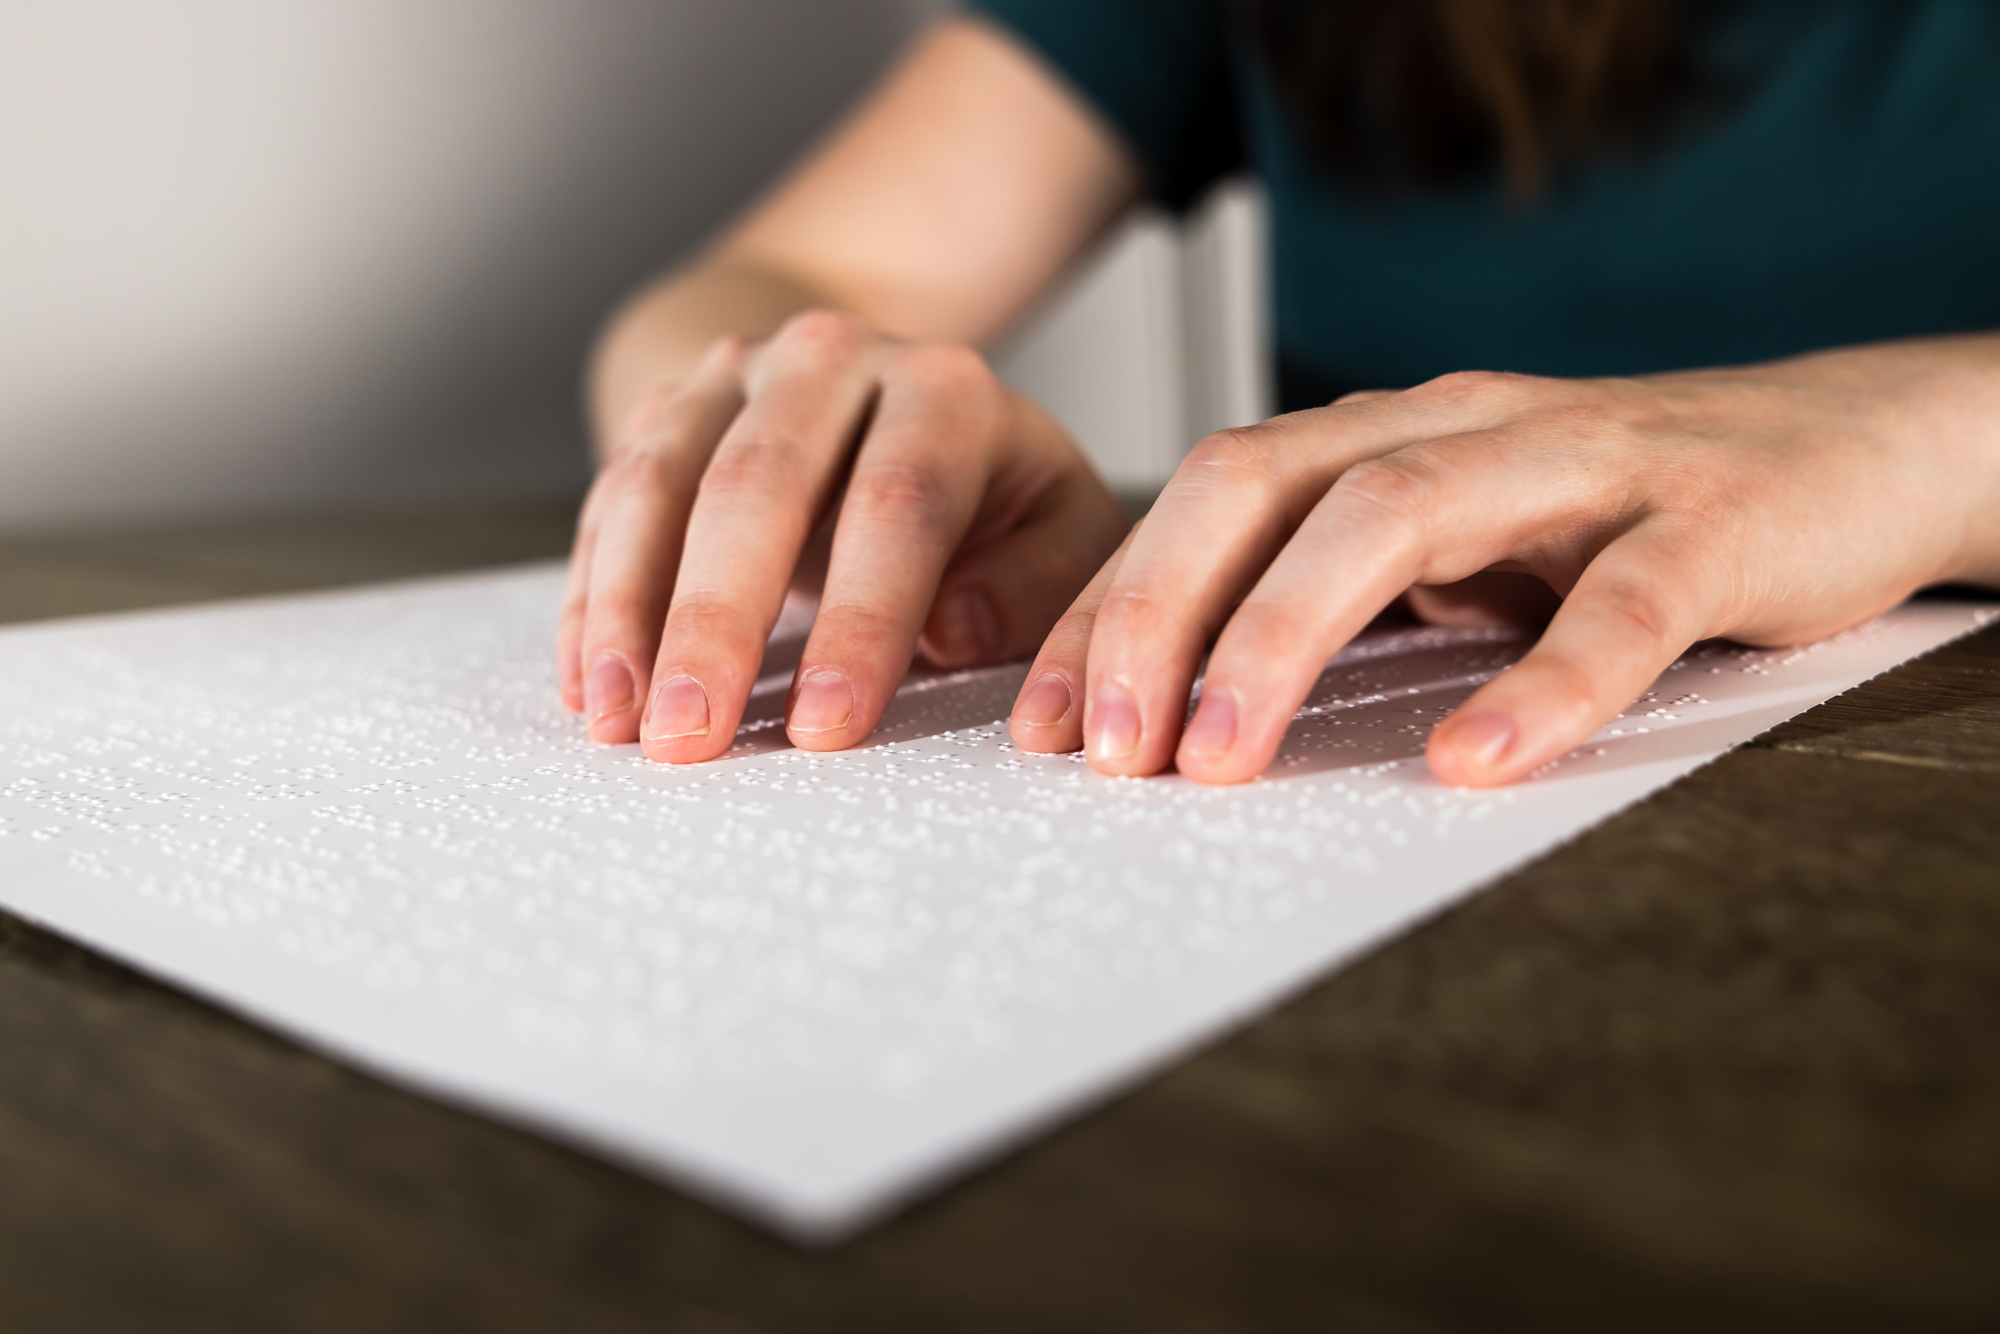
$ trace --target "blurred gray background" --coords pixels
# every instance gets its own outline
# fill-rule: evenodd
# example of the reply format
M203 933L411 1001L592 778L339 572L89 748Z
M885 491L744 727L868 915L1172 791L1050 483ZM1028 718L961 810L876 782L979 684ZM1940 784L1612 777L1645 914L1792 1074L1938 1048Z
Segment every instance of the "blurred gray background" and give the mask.
M364 502L577 489L588 476L576 387L592 330L619 295L696 243L829 125L940 5L925 0L304 0L277 6L244 0L0 0L0 532ZM1265 412L1256 196L1233 187L1184 227L1142 216L1078 274L1030 328L994 353L1004 372L1056 409L1121 485L1156 484L1201 431Z

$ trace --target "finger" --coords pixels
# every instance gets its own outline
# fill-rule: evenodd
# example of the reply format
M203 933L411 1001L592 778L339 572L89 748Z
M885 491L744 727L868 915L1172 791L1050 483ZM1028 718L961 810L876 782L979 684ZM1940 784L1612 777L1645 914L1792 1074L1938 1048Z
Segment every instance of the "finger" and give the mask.
M591 737L600 742L620 745L637 739L643 694L673 586L689 509L708 456L744 402L740 379L748 344L727 339L710 351L675 392L657 397L635 420L622 448L608 461L594 490L588 567L572 570L572 579L584 585L577 655L580 687Z
M1436 431L1439 405L1426 396L1399 396L1281 416L1256 426L1217 433L1204 439L1181 465L1139 532L1099 611L1088 662L1085 750L1092 766L1102 772L1137 776L1165 769L1175 751L1201 649L1307 512L1350 465Z
M1537 644L1519 664L1487 684L1434 729L1427 748L1428 763L1441 782L1461 786L1489 786L1518 780L1576 747L1640 695L1690 645L1709 631L1716 612L1715 582L1706 577L1697 555L1701 544L1661 522L1643 524L1605 548L1587 568Z
M557 632L557 653L560 690L564 704L571 712L581 712L586 708L581 657L581 646L588 601L590 571L600 517L610 487L605 469L600 469L582 505L568 563ZM657 429L663 407L680 386L667 386L641 399L605 454L614 459L631 442L644 440Z
M565 707L572 712L582 712L585 706L580 659L580 650L587 599L589 566L595 542L596 512L601 506L602 476L593 484L581 509L566 571L556 638L556 653L560 696Z
M815 311L795 317L753 358L745 377L747 401L710 458L688 517L681 560L661 636L640 734L648 758L686 763L716 757L731 743L803 545L830 496L875 394L871 336L853 319L833 312Z
M1355 464L1333 485L1235 611L1214 644L1199 701L1175 755L1181 772L1201 782L1243 782L1262 772L1275 756L1286 729L1327 661L1411 584L1453 583L1533 546L1549 532L1574 528L1573 515L1598 503L1594 489L1567 481L1563 459L1546 451L1519 448L1504 432L1487 432L1415 445Z
M1010 737L1024 750L1049 754L1075 751L1082 746L1087 657L1098 612L1139 530L1135 526L1052 628L1030 669L1009 718Z
M1048 488L1037 504L1011 531L958 557L944 575L918 643L927 660L940 667L966 667L1020 657L1036 650L1085 586L1132 528L1120 505L1090 470L1080 467Z
M787 712L787 732L795 745L812 750L838 749L856 743L872 730L910 663L920 628L935 598L946 563L974 521L992 469L992 449L1004 426L1007 401L979 354L958 346L907 348L884 365L877 407L853 465L840 503L820 607L795 677Z
M606 472L601 468L589 489L580 512L567 567L557 631L557 659L560 693L566 708L573 712L583 712L586 706L581 658L581 646L588 601L589 577L600 516L608 489ZM615 458L629 440L643 436L655 424L663 404L676 391L673 385L648 395L635 406L629 421L606 452L606 458Z

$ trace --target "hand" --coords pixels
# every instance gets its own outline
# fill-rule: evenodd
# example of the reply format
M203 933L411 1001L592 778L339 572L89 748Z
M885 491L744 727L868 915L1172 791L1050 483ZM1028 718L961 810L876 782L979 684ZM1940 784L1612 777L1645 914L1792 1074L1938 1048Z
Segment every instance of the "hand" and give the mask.
M1128 529L1123 513L1059 426L1036 406L999 383L976 353L963 347L894 342L835 312L798 314L768 341L721 340L680 384L644 400L617 441L582 510L558 637L558 668L565 705L586 714L591 737L605 743L640 741L648 758L678 762L712 759L730 746L789 585L823 583L820 608L787 702L787 733L800 748L829 751L860 742L873 728L919 647L934 664L953 668L1028 654Z
M1533 576L1563 599L1533 651L1434 728L1427 759L1442 782L1476 786L1514 781L1572 749L1639 695L1693 641L1719 635L1762 646L1813 640L1868 618L1932 581L1999 578L2000 339L1963 337L1828 353L1757 367L1618 380L1569 381L1487 373L1455 374L1405 392L1370 393L1207 438L1187 458L1152 511L1058 625L1032 668L1010 719L1016 743L1032 751L1086 750L1090 764L1106 774L1152 775L1172 764L1198 782L1242 782L1263 771L1325 662L1405 589L1419 613L1476 615L1481 588ZM1182 730L1194 676L1212 641L1199 707Z

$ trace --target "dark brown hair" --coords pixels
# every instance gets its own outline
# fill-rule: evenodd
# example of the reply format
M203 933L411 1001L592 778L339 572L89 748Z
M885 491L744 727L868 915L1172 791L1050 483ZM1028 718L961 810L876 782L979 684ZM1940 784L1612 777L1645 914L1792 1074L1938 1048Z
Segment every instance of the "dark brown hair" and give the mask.
M1517 199L1538 194L1555 166L1567 159L1630 146L1650 133L1689 80L1678 42L1682 6L1674 0L1246 0L1250 24L1279 87L1319 154L1341 175L1378 191L1465 177L1498 166Z

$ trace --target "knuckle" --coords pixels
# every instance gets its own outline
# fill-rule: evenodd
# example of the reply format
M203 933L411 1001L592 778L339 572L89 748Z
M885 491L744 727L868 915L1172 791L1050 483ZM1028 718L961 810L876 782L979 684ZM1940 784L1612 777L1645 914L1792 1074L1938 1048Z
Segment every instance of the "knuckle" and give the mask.
M1028 679L1033 680L1052 668L1064 670L1074 691L1076 677L1080 677L1094 622L1094 611L1087 606L1073 605L1059 615L1045 636L1034 660Z
M876 645L894 641L897 634L903 630L903 618L883 608L863 602L846 599L822 605L817 614L814 632L816 639L829 643Z
M1050 643L1064 646L1080 656L1086 655L1099 628L1103 604L1101 600L1090 598L1087 589L1085 594L1079 596L1058 620L1056 630L1051 632Z
M705 355L726 365L741 365L758 347L758 341L742 333L730 333L717 338L710 346Z
M701 393L684 385L654 394L631 418L609 452L602 473L623 481L643 478L662 462L685 458L702 441L706 414Z
M1303 645L1315 642L1317 627L1311 617L1292 605L1254 597L1240 605L1230 618L1226 631L1232 661L1262 666L1295 658Z
M1360 502L1400 524L1417 525L1423 523L1437 498L1441 483L1438 470L1432 463L1411 451L1405 451L1397 454L1364 460L1349 467L1335 483L1331 493L1344 502Z
M908 462L868 462L857 468L849 485L848 496L843 508L864 518L876 521L922 524L934 521L950 507L951 487L942 473L934 467Z
M599 484L607 495L625 495L633 493L668 489L673 469L670 453L662 441L649 442L637 442L608 462L600 475Z
M595 645L620 636L623 631L645 620L659 616L654 595L641 588L621 581L614 584L595 586L591 589L584 618L583 639Z
M1227 428L1210 433L1197 443L1187 457L1187 465L1197 469L1212 469L1231 472L1245 472L1267 478L1277 471L1279 453L1276 430L1262 423L1252 426Z
M1159 607L1158 601L1143 589L1113 588L1107 593L1095 611L1095 628L1097 632L1116 637L1146 629L1156 619Z
M739 607L718 594L690 591L676 596L664 620L663 639L682 644L718 645L727 650L745 640L755 640L754 629Z
M786 442L767 438L749 438L730 442L711 459L701 479L700 492L704 497L719 498L740 495L764 496L783 495L797 489L801 469L797 449Z
M679 400L678 388L668 386L652 390L634 407L614 433L610 442L609 459L616 460L636 451L655 447Z
M773 344L818 360L842 360L857 354L869 339L868 330L857 318L845 312L829 308L813 308L795 314L787 320L773 340Z
M1535 378L1514 373L1483 370L1462 370L1439 376L1419 387L1428 394L1447 398L1462 399L1517 391L1531 384Z
M1398 391L1387 389L1362 389L1347 392L1338 396L1329 405L1334 407L1358 405L1377 401L1395 396Z
M986 392L994 383L995 378L986 360L975 348L954 344L925 344L905 348L895 358L895 374L916 391L943 396L969 395Z

